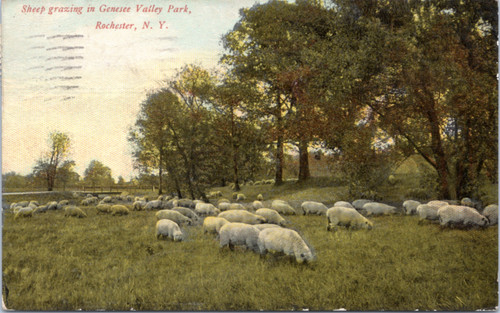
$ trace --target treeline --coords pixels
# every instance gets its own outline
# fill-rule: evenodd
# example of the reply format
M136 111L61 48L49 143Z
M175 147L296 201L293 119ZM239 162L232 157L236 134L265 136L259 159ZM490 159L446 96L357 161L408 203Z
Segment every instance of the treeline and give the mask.
M316 1L298 0L294 3L271 1L241 10L239 20L231 31L221 36L225 51L220 61L222 70L218 73L193 65L186 65L173 77L166 80L163 88L150 92L143 103L135 125L130 132L136 167L147 173L156 172L160 180L160 193L165 183L168 189L181 194L185 191L192 197L205 197L206 187L231 181L237 191L242 180L256 180L272 172L276 185L282 184L286 145L295 146L299 156L298 182L310 178L309 156L311 146L319 147L333 155L335 174L343 177L353 195L376 187L381 172L389 174L394 164L414 154L420 155L434 170L436 190L440 198L457 198L476 195L483 176L497 182L497 44L498 31L497 2L493 0L477 1L435 0L370 1L346 0Z

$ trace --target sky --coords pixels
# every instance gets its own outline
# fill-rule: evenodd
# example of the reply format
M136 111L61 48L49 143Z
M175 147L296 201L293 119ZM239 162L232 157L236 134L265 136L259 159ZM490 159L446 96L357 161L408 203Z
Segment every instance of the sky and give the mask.
M147 91L160 87L162 82L171 77L185 64L194 63L209 68L215 68L223 50L220 40L222 35L231 30L239 18L239 8L252 6L260 0L202 0L178 1L156 0L104 0L100 1L84 0L2 0L2 173L14 171L23 175L29 174L36 162L48 148L48 136L51 131L60 131L70 134L72 146L70 158L76 162L76 171L81 175L92 160L98 160L111 169L114 177L123 176L127 181L138 173L133 171L132 149L127 139L129 128L134 125L140 104L145 98ZM102 25L134 24L130 29L99 29L98 22ZM130 8L130 12L104 12L119 8ZM148 12L137 12L137 8L142 5ZM93 7L96 11L88 12L88 7Z

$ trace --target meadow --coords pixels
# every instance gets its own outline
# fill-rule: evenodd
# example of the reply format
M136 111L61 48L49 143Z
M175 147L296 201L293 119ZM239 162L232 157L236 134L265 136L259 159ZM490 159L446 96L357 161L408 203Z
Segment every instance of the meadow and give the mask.
M182 227L187 237L182 243L155 239L155 212L132 212L126 216L98 215L95 207L87 207L87 219L64 217L63 211L53 211L15 220L8 210L4 211L2 264L3 280L9 290L7 306L16 310L110 310L241 311L308 310L317 311L341 309L359 311L398 310L463 310L494 309L498 303L498 226L470 230L442 229L436 224L427 223L419 224L416 216L395 215L371 218L375 227L370 231L341 229L336 232L326 232L327 220L322 216L286 216L290 227L300 232L315 251L317 259L313 263L299 264L283 256L262 256L250 251L221 249L214 235L204 234L200 225ZM267 200L276 197L289 200L296 208L300 200L319 200L329 204L343 196L344 191L341 187L331 190L319 183L306 187L291 183L284 186L245 186L243 190L251 201L260 192ZM44 203L53 199L54 195L29 197ZM4 203L20 200L14 196L3 198ZM227 188L222 190L227 198L232 192Z

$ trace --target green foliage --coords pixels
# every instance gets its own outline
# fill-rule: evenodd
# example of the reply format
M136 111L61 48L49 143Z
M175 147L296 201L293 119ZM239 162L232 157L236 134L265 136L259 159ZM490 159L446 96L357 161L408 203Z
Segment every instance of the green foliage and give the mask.
M411 216L373 217L374 229L370 231L350 231L343 229L333 232L326 232L326 218L318 216L287 216L291 227L299 231L317 253L317 262L307 265L300 265L283 257L269 255L262 258L251 251L220 249L214 237L203 233L200 225L182 228L188 239L182 243L156 239L154 234L155 212L132 212L127 216L97 215L95 207L85 208L88 219L65 218L62 211L52 211L29 218L14 220L12 214L6 212L3 229L2 262L3 282L9 289L8 306L16 310L84 310L199 311L253 311L296 310L329 311L342 308L352 311L466 310L493 309L498 303L497 285L498 227L481 230L442 230L435 224L418 225L417 218Z
M97 160L92 160L84 172L84 179L83 177L84 182L89 183L93 186L109 186L115 183L112 177L111 169L103 164L103 163Z

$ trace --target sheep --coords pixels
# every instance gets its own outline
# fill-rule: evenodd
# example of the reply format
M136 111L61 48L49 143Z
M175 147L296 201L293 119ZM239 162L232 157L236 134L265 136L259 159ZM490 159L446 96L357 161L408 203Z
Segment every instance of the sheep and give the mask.
M111 203L113 202L113 198L111 196L107 196L102 199L102 203Z
M29 206L33 207L34 204L35 208L39 206L40 206L39 202L35 200L31 200L28 205Z
M431 201L426 204L422 204L418 206L417 206L416 210L417 214L419 217L419 223L422 223L424 220L437 221L439 218L437 214L438 209L443 206L448 205L446 202L438 201Z
M337 207L333 207L328 209L326 213L327 219L328 221L327 230L337 230L337 226L344 226L351 229L366 229L371 230L373 226L373 223L359 213L356 209L352 208L342 207Z
M47 205L48 206L47 209L50 210L56 210L58 205L59 204L55 201L50 201L52 202L48 202Z
M273 227L271 228L263 229L259 234L257 242L261 256L264 255L268 252L275 253L279 253L281 252L289 256L294 257L299 264L305 262L312 262L315 258L311 249L297 232L290 229Z
M193 201L189 199L179 199L178 201L177 199L177 204L175 206L187 207L188 208L194 209L195 207L195 205Z
M98 215L100 213L111 213L111 205L107 204L98 204L96 207Z
M145 206L144 205L144 210L158 210L162 209L163 205L163 202L159 200L152 200L154 201L147 202Z
M259 201L263 201L264 199L262 195L263 194L258 194L256 199Z
M261 201L255 200L254 202L253 200L252 207L255 210L257 210L264 207Z
M19 217L32 217L33 211L34 210L30 207L20 207L15 214L14 219L16 219Z
M15 205L18 207L27 207L29 205L29 201L22 201L20 202L19 202Z
M163 195L159 195L157 199L157 200L162 201L164 200L164 196Z
M203 227L204 233L215 233L219 234L220 228L224 225L230 222L224 218L220 217L216 217L210 216L204 219L203 223Z
M145 210L144 209L147 205L146 201L140 200L134 202L133 201L132 210L137 211Z
M222 202L218 204L218 209L221 211L225 211L230 209L230 207L231 203L227 202Z
M64 209L64 214L65 216L76 217L80 218L87 217L86 213L82 211L79 207L73 206L66 206Z
M375 202L369 202L371 203L367 203L363 206L363 210L366 210L368 216L371 215L387 215L396 213L396 207L381 203Z
M48 210L48 205L46 204L47 205L39 206L33 210L33 214L44 213Z
M162 219L157 221L156 226L156 237L157 239L164 238L169 238L173 240L174 241L181 241L185 238L178 224L168 219Z
M69 200L61 200L57 205L57 209L60 210L65 206L69 205Z
M265 208L261 208L254 213L263 217L267 220L267 223L276 224L281 226L285 226L286 222L287 223L285 219L276 211L271 209Z
M484 216L479 213L473 208L467 206L451 205L447 205L439 208L437 212L440 224L443 227L457 226L460 227L484 227L488 225L488 219Z
M449 203L444 201L438 200L434 200L430 201L426 204L433 206L441 207L442 206L448 205Z
M354 207L351 203L344 201L338 201L334 203L334 207L341 207L350 208L354 208Z
M127 195L126 197L126 201L129 202L133 202L134 198L130 195Z
M207 196L209 198L215 198L222 197L222 192L218 190L219 191L214 191L210 192Z
M246 211L242 210L229 210L219 214L218 217L222 217L229 221L230 222L236 222L250 224L258 224L265 223L267 220L263 217L259 215Z
M220 211L220 210L216 208L213 204L209 203L200 203L196 205L195 209L195 213L201 216L216 216Z
M236 203L230 203L228 207L228 210L246 210L246 209L242 204Z
M238 193L236 199L236 201L242 201L246 200L246 196L242 193Z
M171 209L175 207L178 207L178 200L176 199L170 199L163 203L163 209Z
M10 209L12 210L17 207L17 203L15 202L14 202L10 204Z
M358 199L352 202L352 206L357 210L359 210L363 209L363 206L367 203L373 202L372 200L362 199Z
M237 199L238 193L237 192L233 192L232 195L232 199L235 200Z
M176 211L191 219L193 222L199 220L199 216L192 210L187 208L181 207L175 207L170 210Z
M228 246L232 250L235 245L241 245L256 252L259 252L259 247L257 243L260 231L256 228L251 225L243 223L227 223L221 227L219 233L219 242L221 248Z
M408 215L413 215L417 213L416 208L421 204L419 201L411 200L407 200L403 202L403 209L407 216Z
M489 221L489 225L494 225L498 224L498 205L496 204L492 204L485 207L482 213L485 217L487 217Z
M274 200L272 203L271 208L277 211L278 213L286 215L295 215L296 213L294 209L286 202L282 200Z
M30 202L28 206L26 207L31 207L33 210L37 208L39 206L37 204ZM37 201L36 203L38 203Z
M193 224L191 219L176 211L171 210L167 209L157 211L155 215L158 220L164 219L168 219L173 221L179 225L187 223L189 225Z
M79 203L83 206L87 206L91 204L96 204L98 202L98 198L96 197L88 197L84 199Z
M304 215L308 214L325 215L328 208L323 204L319 202L309 201L304 201L301 206L304 211Z
M111 208L111 215L127 215L129 214L129 210L126 206L122 205L112 205Z
M225 198L222 198L218 200L217 203L217 204L224 203L230 203L230 200L229 200Z
M281 228L281 226L276 224L257 224L253 225L253 226L261 231L268 228Z

